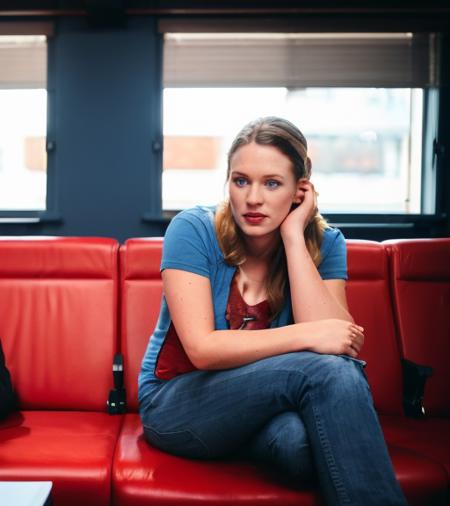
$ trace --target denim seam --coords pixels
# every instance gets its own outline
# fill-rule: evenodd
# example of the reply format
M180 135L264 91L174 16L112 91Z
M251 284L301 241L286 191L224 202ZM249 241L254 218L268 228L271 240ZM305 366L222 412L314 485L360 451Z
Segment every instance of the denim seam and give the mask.
M311 402L312 407L317 430L322 448L332 481L334 485L341 504L352 504L348 496L336 465L331 446L322 423L320 413L314 402ZM314 397L314 395L311 391L309 396Z
M177 431L173 431L161 432L152 427L149 426L145 424L142 426L148 430L152 431L157 434L156 435L160 437L174 435L182 433L187 432L204 447L208 459L210 456L210 451L208 447L201 437L200 437L189 428L184 429Z

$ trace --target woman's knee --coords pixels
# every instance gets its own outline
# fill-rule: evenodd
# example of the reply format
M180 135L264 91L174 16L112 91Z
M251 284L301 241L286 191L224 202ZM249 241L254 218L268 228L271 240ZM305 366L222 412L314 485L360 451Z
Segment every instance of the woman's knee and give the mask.
M268 392L272 392L277 400L288 399L290 405L295 409L301 408L301 399L308 399L310 391L315 391L325 393L329 390L336 395L351 396L368 395L369 387L363 369L365 362L343 355L330 355L304 351L280 355L263 360L250 366L257 374L259 380L264 377Z
M293 411L287 411L275 417L267 424L266 428L267 438L270 443L283 449L289 446L302 447L309 445L308 437L305 426L297 413Z
M363 370L365 363L361 360L352 358L345 355L332 355L303 351L304 352L291 353L270 358L262 365L264 371L268 374L273 373L274 383L276 383L276 377L282 382L284 375L279 373L286 373L290 380L294 377L299 379L301 385L305 384L311 386L316 385L320 387L328 385L334 386L338 385L344 388L348 388L352 389L357 385L363 386L367 389L367 380Z
M268 422L261 432L258 434L253 443L255 451L253 455L270 466L289 479L304 481L311 481L314 474L314 467L310 445L305 426L297 413L289 411L278 415Z
M333 393L333 396L342 395L347 399L353 396L367 395L370 390L364 370L365 363L363 361L346 356L336 355L324 355L320 365L320 372L312 383L325 392L329 390Z

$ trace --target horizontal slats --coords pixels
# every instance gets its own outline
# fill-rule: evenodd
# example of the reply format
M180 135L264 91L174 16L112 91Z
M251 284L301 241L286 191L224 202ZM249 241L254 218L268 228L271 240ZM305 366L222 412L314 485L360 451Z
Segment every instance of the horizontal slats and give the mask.
M431 66L432 35L428 34L244 34L237 33L221 34L195 34L169 33L165 35L164 56L164 87L213 87L217 86L244 87L254 86L281 87L330 86L351 87L427 87L435 84L434 72Z
M18 37L2 36L0 30L0 89L22 89L47 88L47 44L45 36L24 36Z

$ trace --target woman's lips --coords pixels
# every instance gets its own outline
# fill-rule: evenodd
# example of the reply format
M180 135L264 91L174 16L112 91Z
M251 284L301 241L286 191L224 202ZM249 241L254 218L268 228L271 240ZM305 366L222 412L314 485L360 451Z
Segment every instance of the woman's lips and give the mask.
M266 217L267 216L260 213L247 213L243 215L245 220L250 224L255 225L260 224Z

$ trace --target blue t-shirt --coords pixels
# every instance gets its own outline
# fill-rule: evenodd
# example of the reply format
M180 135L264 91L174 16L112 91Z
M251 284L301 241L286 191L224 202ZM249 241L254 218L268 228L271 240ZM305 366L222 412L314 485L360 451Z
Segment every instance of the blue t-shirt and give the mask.
M214 224L215 208L198 206L181 212L169 223L164 239L161 271L168 268L184 270L209 278L211 286L214 314L215 330L227 330L226 310L231 282L236 268L225 263L217 238ZM158 322L148 344L139 377L139 401L150 395L161 382L154 374L158 357L171 323L171 316L164 296L163 295ZM329 227L324 232L321 248L321 262L318 269L322 279L347 279L346 243L343 235L338 229ZM271 323L270 327L280 327L293 323L290 295L288 296L282 309Z

